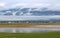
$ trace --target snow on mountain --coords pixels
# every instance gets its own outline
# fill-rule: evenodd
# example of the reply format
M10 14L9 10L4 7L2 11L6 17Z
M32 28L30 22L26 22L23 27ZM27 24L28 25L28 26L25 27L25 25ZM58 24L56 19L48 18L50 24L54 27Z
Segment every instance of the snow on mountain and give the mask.
M56 21L60 20L60 11L47 10L49 9L47 8L27 8L23 7L25 8L13 8L5 10L0 10L0 21L22 21L29 20L33 20L37 21L35 20L39 21L37 20L44 21L48 21L46 20L51 21L55 21L56 19Z
M0 10L0 15L10 15L8 16L12 15L19 16L25 16L23 15L28 16L35 16L48 15L60 15L60 11L56 11L48 10L48 8L11 8L13 9L4 10Z

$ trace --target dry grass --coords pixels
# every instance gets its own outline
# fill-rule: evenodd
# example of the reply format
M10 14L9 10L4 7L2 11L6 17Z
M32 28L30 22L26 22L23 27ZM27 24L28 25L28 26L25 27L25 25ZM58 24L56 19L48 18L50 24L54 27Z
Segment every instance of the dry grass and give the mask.
M2 22L1 24L0 22L0 27L25 27L37 25L60 25L60 22L34 22L28 23L24 22L20 22L16 23L18 22L15 23L11 22L13 23Z

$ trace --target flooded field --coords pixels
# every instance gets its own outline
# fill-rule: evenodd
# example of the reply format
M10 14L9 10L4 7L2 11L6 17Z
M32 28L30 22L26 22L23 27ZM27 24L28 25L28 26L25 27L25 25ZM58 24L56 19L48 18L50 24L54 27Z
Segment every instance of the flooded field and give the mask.
M0 28L0 32L45 32L56 31L60 31L60 27L43 27L41 28Z

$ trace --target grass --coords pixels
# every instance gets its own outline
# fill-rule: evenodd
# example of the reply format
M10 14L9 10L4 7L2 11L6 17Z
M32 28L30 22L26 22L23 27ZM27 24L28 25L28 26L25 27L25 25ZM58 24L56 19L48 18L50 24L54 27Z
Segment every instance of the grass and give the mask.
M0 38L60 38L60 32L45 32L47 33L41 32L43 33L0 33Z
M0 32L0 38L60 38L60 32L46 32L34 33L4 33ZM34 25L60 25L60 22L35 22L27 23L23 22L15 23L8 23L4 22L6 23L0 23L0 27L22 27Z
M18 22L15 23L11 22L13 23L2 22L4 23L0 23L0 27L23 27L35 25L60 25L60 22L34 22L28 23L24 22L20 22L16 23Z

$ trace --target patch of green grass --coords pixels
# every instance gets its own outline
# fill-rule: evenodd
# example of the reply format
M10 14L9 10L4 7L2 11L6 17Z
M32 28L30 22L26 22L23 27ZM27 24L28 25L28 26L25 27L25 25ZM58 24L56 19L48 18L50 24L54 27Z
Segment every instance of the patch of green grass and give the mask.
M60 32L45 32L47 33L43 32L39 32L41 33L0 33L0 38L60 38Z

